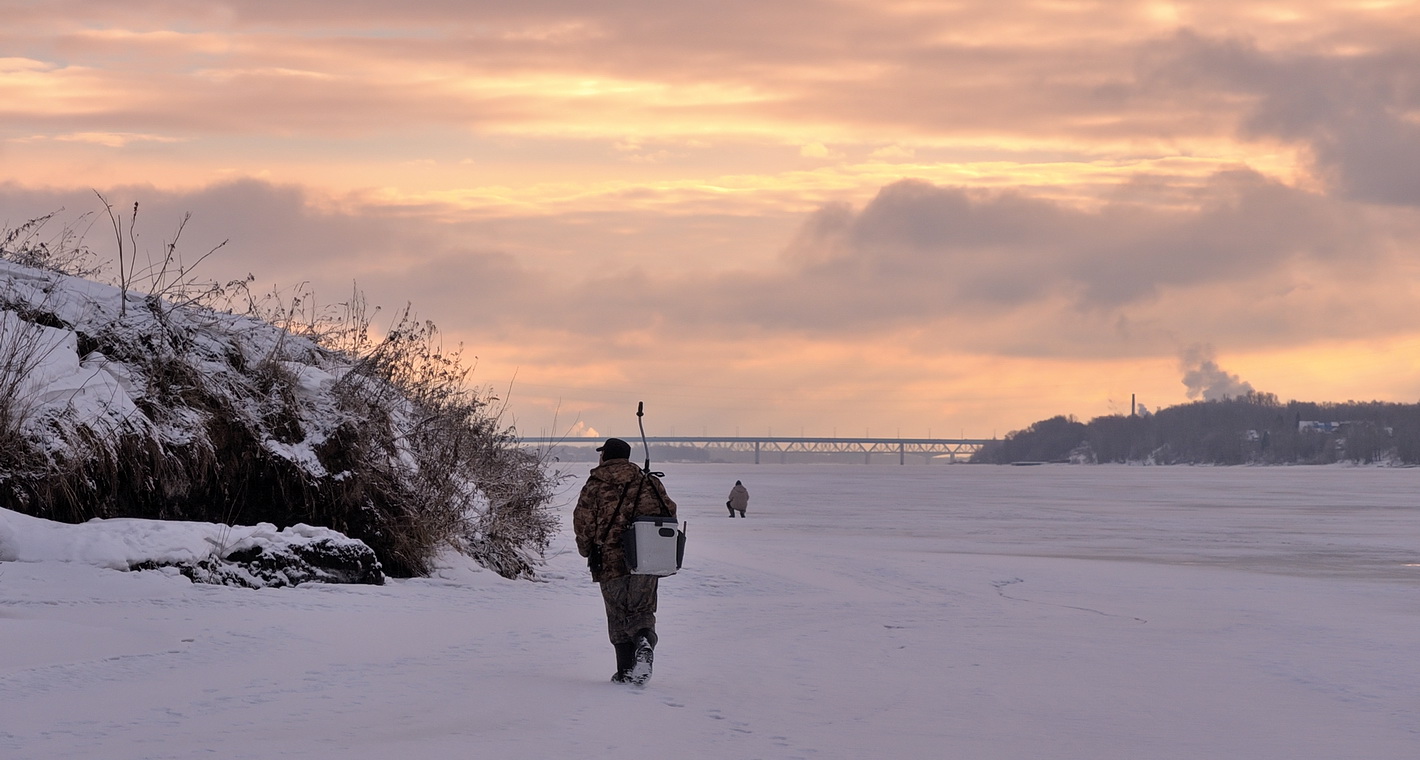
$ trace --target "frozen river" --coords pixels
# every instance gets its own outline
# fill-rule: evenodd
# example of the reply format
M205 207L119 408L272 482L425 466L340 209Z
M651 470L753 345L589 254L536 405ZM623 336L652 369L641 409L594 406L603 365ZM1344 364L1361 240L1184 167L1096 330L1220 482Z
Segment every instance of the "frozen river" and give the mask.
M1411 760L1420 748L1420 469L1295 468L667 465L666 485L690 525L686 568L662 584L656 675L640 692L605 682L613 669L599 599L567 534L554 544L544 583L512 582L454 566L437 578L393 582L383 587L307 587L259 591L193 586L183 579L53 562L0 563L0 758L549 758L554 757L1115 759L1245 758ZM748 519L728 519L722 504L736 478L752 493ZM564 514L587 467L577 464Z
M671 484L681 487L692 503L723 503L722 491L737 478L756 483L754 511L761 517L790 520L817 533L858 532L936 551L1223 566L1286 574L1420 581L1420 469L1332 467L1150 467L1049 465L1028 467L966 466L902 467L666 465Z

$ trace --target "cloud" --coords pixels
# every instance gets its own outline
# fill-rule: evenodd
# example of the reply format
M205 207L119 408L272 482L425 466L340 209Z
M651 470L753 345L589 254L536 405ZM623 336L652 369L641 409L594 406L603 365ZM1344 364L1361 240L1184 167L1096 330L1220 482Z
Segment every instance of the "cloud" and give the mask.
M1091 211L1018 192L988 192L908 180L889 185L860 210L844 204L829 204L808 218L784 256L785 273L744 276L721 290L722 312L759 316L761 325L779 324L813 331L873 330L949 317L989 321L1051 303L1058 331L1091 315L1126 315L1172 294L1286 277L1299 266L1343 269L1369 266L1380 254L1373 222L1355 209L1246 171L1222 172L1194 193L1187 208L1145 207L1124 200Z
M225 238L230 245L201 265L201 274L220 280L255 273L261 286L309 283L323 303L342 301L357 284L386 315L407 303L480 359L479 382L517 380L519 403L563 411L605 431L610 416L646 387L673 388L678 415L706 426L741 413L792 418L788 409L815 409L813 419L830 419L846 407L868 410L889 402L910 420L923 418L924 406L970 408L978 420L997 415L1003 402L1044 416L1061 411L1059 398L1093 392L1089 377L1121 374L1195 343L1226 340L1231 350L1293 349L1330 338L1382 338L1404 330L1420 287L1396 276L1395 252L1414 229L1321 195L1287 187L1248 171L1216 175L1179 205L1160 208L1119 201L1093 210L1019 191L992 192L913 181L894 182L865 204L831 203L806 216L782 255L747 256L719 267L694 248L677 257L681 244L722 250L742 218L665 214L665 207L601 212L546 213L522 219L461 213L443 206L391 205L255 180L222 183L190 192L135 186L104 189L117 209L141 202L140 247L157 253L184 213L193 212L181 250L198 255ZM52 191L0 183L0 220L12 224L62 208L60 219L101 211L91 191ZM1122 389L1168 399L1172 368L1156 387L1134 381ZM102 224L90 229L85 242L102 251L111 245ZM1003 387L999 367L1010 366L1015 390ZM1114 369L1089 371L1076 362L1103 362ZM1062 391L1058 379L1067 371L1076 381Z
M1278 138L1308 145L1317 172L1341 195L1362 202L1420 206L1420 122L1414 115L1420 111L1420 79L1412 75L1420 68L1420 52L1413 38L1400 40L1396 47L1373 47L1360 52L1269 52L1248 39L1211 37L1186 30L1155 50L1145 81L1165 87L1179 97L1191 91L1209 90L1247 99L1238 117L1237 131L1248 139Z
M345 205L310 193L304 188L249 179L216 184L196 191L167 191L145 186L109 187L102 192L117 212L129 218L134 202L138 203L137 243L140 257L160 255L185 215L191 215L177 250L191 262L223 241L228 241L219 254L202 262L200 276L222 281L255 274L258 287L290 288L306 282L316 289L318 299L328 303L345 298L354 284L367 291L373 303L392 308L409 301L429 303L450 316L469 299L477 299L494 315L507 306L504 295L516 299L526 293L529 275L506 254L495 249L481 250L459 239L456 231L412 210L352 203ZM11 225L62 209L51 226L64 222L74 227L86 246L111 258L115 246L105 225L93 226L92 221L103 213L103 206L92 190L43 190L0 183L0 220Z
M905 160L912 159L915 155L914 149L896 145L890 145L873 150L870 154L870 158L885 160Z
M27 105L7 114L7 122L33 129L56 129L153 133L370 136L416 123L505 134L684 137L751 134L792 143L881 142L881 138L966 141L1019 150L1022 136L1055 143L1135 138L1140 130L1196 122L1195 102L1170 103L1151 97L1131 98L1130 65L1141 48L1153 47L1165 27L1130 9L1095 14L1073 4L993 4L750 2L646 5L624 2L345 3L334 15L324 3L151 3L121 11L97 2L55 2L24 8L0 36L0 46L26 51L24 84L0 91Z
M109 147L120 148L133 143L144 142L176 142L178 139L157 135L148 135L125 133L106 133L86 132L54 136L52 139L62 142L70 142L91 143Z
M1217 364L1213 347L1208 344L1195 344L1185 348L1180 357L1180 367L1183 372L1182 382L1186 386L1188 399L1202 399L1206 401L1213 401L1242 396L1252 393L1254 389L1250 383L1241 380L1237 375L1226 372Z
M254 273L261 282L288 287L310 281L323 301L338 300L358 284L374 302L392 309L412 300L420 314L473 340L537 335L591 355L613 343L624 359L658 350L659 341L804 336L819 340L856 340L889 334L972 351L1037 356L1169 355L1182 345L1227 334L1233 347L1284 345L1320 338L1388 334L1404 323L1412 287L1387 275L1412 227L1379 219L1359 208L1243 171L1220 173L1172 207L1145 206L1124 200L1089 209L1019 191L987 191L908 180L891 183L861 207L833 202L808 215L779 258L759 254L717 267L709 257L732 241L771 247L775 238L759 232L760 219L692 214L659 205L593 213L573 210L515 218L462 213L439 205L405 206L319 195L297 186L242 179L188 192L131 186L104 191L118 209L141 202L140 242L156 251L185 213L192 213L182 249L197 254L230 239L222 254L202 264L218 280ZM11 223L65 207L73 215L101 210L91 191L47 192L0 185L0 206ZM98 231L86 241L99 249L110 244Z

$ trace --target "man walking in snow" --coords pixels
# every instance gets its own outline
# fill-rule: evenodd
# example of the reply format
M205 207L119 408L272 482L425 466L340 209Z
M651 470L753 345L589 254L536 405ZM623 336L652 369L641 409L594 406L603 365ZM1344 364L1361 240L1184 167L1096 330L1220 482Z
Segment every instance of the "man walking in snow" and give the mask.
M616 651L617 670L612 678L613 682L643 684L650 678L653 650L657 642L655 630L658 584L658 576L630 574L621 541L622 535L634 517L642 515L675 515L676 505L668 496L660 480L629 461L630 447L623 439L610 438L597 450L601 453L600 464L591 470L588 480L581 491L572 517L578 552L587 559L593 580L600 584L607 618L609 637Z
M740 517L744 519L749 497L748 492L741 481L737 480L731 490L726 504L731 518L735 517L737 511Z

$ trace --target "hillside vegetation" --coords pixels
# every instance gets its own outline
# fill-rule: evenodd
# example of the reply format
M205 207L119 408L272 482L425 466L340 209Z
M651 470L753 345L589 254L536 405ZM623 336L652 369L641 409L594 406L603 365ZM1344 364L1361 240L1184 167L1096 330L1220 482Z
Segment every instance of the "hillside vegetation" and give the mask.
M1315 403L1295 401L1280 403L1274 394L1253 392L1234 398L1196 402L1162 409L1152 414L1134 416L1110 415L1082 423L1071 417L1059 416L1038 422L980 450L972 462L1005 463L1032 461L1069 461L1083 463L1218 464L1325 464L1339 462L1401 464L1420 464L1420 404L1377 402Z
M119 245L117 280L97 281L111 266L94 265L92 253L66 231L44 238L45 218L0 233L0 505L39 517L74 523L97 517L134 517L236 524L312 525L330 528L369 544L390 575L427 573L436 554L452 546L507 577L531 576L557 525L548 507L557 478L502 425L491 393L470 388L457 351L443 351L434 324L416 319L407 307L378 338L361 295L327 310L314 307L309 292L255 298L249 280L223 284L198 281L179 261L175 240L156 258L143 261L122 243L135 237L109 209Z

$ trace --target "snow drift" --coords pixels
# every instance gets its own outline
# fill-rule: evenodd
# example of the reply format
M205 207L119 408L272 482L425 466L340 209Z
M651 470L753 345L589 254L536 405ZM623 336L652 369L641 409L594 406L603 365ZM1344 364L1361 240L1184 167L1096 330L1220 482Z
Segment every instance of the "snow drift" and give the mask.
M295 586L305 582L361 583L379 585L385 581L380 565L368 545L328 529L298 524L279 531L273 525L233 526L187 521L164 521L126 518L96 519L77 525L64 524L0 509L0 562L71 562L121 570L170 570L199 582L254 588Z

